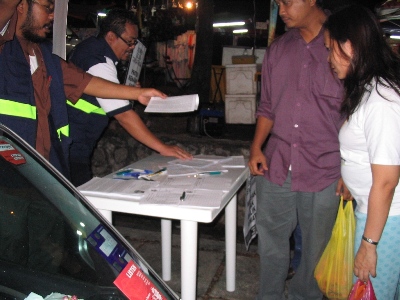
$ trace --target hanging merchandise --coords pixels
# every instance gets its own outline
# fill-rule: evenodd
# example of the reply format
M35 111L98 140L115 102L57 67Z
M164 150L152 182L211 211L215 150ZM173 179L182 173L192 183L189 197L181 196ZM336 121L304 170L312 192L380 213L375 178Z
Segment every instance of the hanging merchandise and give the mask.
M157 11L155 3L155 0L153 1L153 5L151 9L151 14L153 18L156 11Z
M270 8L270 20L269 25L268 42L268 46L271 44L275 37L276 26L279 8L275 1L271 1Z
M352 201L347 201L344 208L342 196L340 203L335 224L332 233L331 237L315 269L314 275L321 290L325 296L331 300L343 300L347 299L352 286L354 259L354 242L355 220Z
M130 10L136 14L137 12L137 8L134 3L134 0L132 0L131 3Z

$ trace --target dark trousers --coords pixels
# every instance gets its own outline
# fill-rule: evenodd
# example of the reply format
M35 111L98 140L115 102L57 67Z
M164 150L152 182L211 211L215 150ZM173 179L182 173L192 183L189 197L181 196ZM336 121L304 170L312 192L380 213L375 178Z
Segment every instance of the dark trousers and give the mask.
M92 174L90 161L84 162L72 162L71 160L70 165L70 169L71 181L73 185L77 187L87 182L92 179L93 175Z

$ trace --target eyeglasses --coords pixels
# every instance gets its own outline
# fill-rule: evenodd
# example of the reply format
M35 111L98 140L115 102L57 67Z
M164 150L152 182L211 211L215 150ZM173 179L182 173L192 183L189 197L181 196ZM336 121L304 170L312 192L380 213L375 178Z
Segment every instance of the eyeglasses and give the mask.
M285 6L291 6L293 1L291 0L274 0L277 5L280 6L282 4Z
M123 38L119 34L115 33L117 37L121 39L128 47L132 47L138 44L139 40L138 38L134 38L133 40L129 42L127 41Z
M37 4L44 8L49 15L54 13L54 5L45 5L40 3L36 0L32 0L32 4L33 3Z

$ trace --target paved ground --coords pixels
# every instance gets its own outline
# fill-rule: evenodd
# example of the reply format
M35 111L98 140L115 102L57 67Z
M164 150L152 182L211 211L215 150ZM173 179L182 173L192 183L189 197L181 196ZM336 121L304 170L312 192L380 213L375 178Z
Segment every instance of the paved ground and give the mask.
M209 224L199 224L199 237L198 274L197 299L218 299L247 300L254 299L258 288L258 274L259 270L258 263L257 244L254 240L250 248L247 252L243 240L242 228L238 228L237 251L236 286L236 291L227 293L225 283L225 257L224 228L223 223L216 221L215 223ZM122 234L140 253L149 263L155 271L161 274L161 262L160 223L159 219L134 216L122 214L114 214L114 225ZM180 295L180 237L179 222L173 222L172 251L172 279L168 283L171 288Z

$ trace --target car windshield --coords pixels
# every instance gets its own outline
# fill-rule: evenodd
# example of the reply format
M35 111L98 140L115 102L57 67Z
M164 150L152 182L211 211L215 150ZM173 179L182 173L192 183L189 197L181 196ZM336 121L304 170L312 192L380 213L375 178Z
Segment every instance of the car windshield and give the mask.
M47 299L60 299L48 295L75 295L80 299L127 299L113 283L128 263L133 262L138 268L145 283L143 286L155 293L149 299L178 299L175 293L166 285L137 252L79 193L76 189L31 148L17 138L6 128L0 126L0 299L24 299L33 293ZM144 292L138 286L138 293Z

